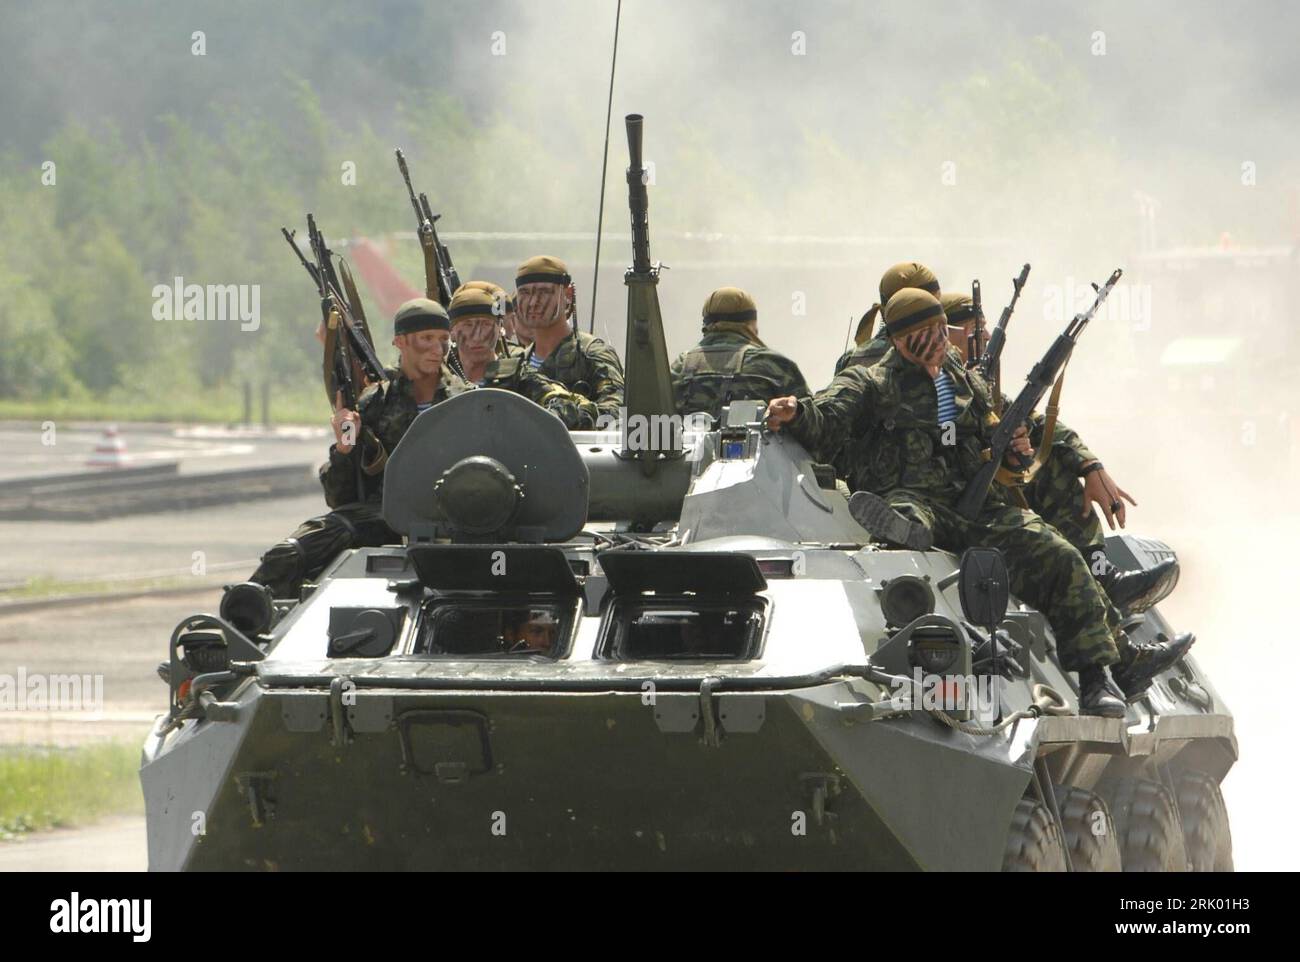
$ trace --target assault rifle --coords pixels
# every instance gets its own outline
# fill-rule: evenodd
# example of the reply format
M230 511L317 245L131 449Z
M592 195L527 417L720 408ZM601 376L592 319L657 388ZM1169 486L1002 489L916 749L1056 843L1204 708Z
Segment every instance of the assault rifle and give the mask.
M1002 403L1000 376L1000 361L1006 338L1006 330L1031 269L1031 265L1026 262L1017 278L1013 279L1014 291L1009 304L1004 308L977 364L980 374L992 385L995 404L999 406L999 414ZM984 319L977 300L977 326L982 329Z
M1116 269L1102 287L1093 286L1097 296L1087 312L1075 316L1028 374L1026 383L1016 398L1005 410L991 440L989 459L968 484L957 505L957 512L968 520L974 520L982 509L990 487L1017 430L1025 424L1030 415L1067 363L1079 337L1122 275L1122 270ZM1000 323L1000 330L1009 313L1005 311Z
M332 406L335 400L335 391L344 388L343 372L335 362L340 352L348 361L346 387L354 396L344 398L350 409L355 410L357 381L375 383L385 378L384 368L377 356L350 277L343 264L344 278L342 282L334 264L334 256L317 227L314 216L308 212L308 244L313 260L308 260L297 243L295 233L282 226L282 234L311 278L321 299L321 308L327 343L331 332L336 330L343 345L332 350L327 362L326 389Z
M406 160L400 148L395 148L395 155L417 222L417 233L423 252L426 282L426 299L437 301L445 308L449 308L454 293L462 285L447 247L440 242L436 230L436 222L442 215L433 213L426 194L422 192L417 197L413 188ZM457 375L468 380L454 348L447 355L447 363ZM498 353L504 353L504 341L498 344Z
M973 368L979 361L979 349L982 336L985 332L985 321L982 309L981 282L976 278L972 283L972 301L973 323L970 331L967 336L966 368Z
M307 220L310 261L303 253L296 240L294 232L282 227L282 234L315 284L320 301L325 349L323 372L327 395L333 408L340 395L344 409L357 411L359 397L367 383L376 383L384 378L384 369L374 350L351 276L340 262L345 277L341 284L332 254L317 226L313 214L307 213ZM358 498L364 498L363 475L360 457L361 437L353 439L352 458L356 480Z
M436 222L442 214L433 214L426 194L414 192L406 160L400 148L394 151L417 221L417 232L423 250L426 276L426 297L447 307L461 282L448 250L439 240L436 231Z

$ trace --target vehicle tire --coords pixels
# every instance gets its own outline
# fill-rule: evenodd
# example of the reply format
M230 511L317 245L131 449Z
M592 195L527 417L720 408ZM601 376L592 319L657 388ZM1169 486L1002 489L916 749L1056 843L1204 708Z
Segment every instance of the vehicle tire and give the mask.
M1193 871L1234 872L1228 813L1218 784L1215 780L1201 772L1187 771L1177 777L1175 785L1184 843L1189 869Z
M1183 841L1183 835L1173 795L1161 783L1134 777L1122 777L1108 783L1101 789L1109 804L1115 824L1124 872L1177 872L1188 870Z
M1046 807L1035 799L1022 797L1014 811L1005 851L1002 870L1008 872L1062 872L1066 870L1064 849L1059 831Z
M1117 831L1108 806L1102 797L1090 791L1072 786L1057 786L1056 792L1071 868L1077 872L1118 872L1122 870L1122 861Z

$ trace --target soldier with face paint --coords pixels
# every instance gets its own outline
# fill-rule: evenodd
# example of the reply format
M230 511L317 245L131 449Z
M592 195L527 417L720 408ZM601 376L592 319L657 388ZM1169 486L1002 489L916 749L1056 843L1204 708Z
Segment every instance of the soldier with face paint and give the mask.
M531 341L521 354L526 364L570 390L594 402L602 415L617 419L623 402L623 368L616 352L599 337L576 329L571 322L574 315L574 289L566 265L556 257L540 255L521 263L516 276L516 330L531 337Z
M454 298L472 290L485 294L490 298L490 309L486 312L475 311L472 315L457 317L449 303L448 313L452 323L451 334L452 345L451 356L452 367L461 371L471 383L479 383L493 360L512 353L505 331L505 319L509 297L503 288L489 281L472 280L463 283L454 293Z
M835 368L837 374L846 367L855 364L873 365L882 359L891 347L891 343L883 324L872 335L871 326L879 315L882 305L887 303L894 294L905 288L914 288L923 290L940 297L940 285L933 271L925 265L915 262L900 262L887 269L881 276L878 287L880 300L867 311L860 320L855 333L855 344L838 359Z
M906 287L892 295L883 312L892 350L875 366L850 365L813 399L777 398L768 403L767 418L771 430L787 430L812 451L835 446L850 432L866 442L854 448L864 454L852 467L851 486L857 492L849 504L856 519L881 540L921 551L935 545L955 552L976 544L1000 548L1006 556L1015 595L1044 612L1052 626L1064 667L1079 671L1081 713L1123 718L1125 697L1134 698L1150 684L1151 677L1180 660L1187 645L1136 646L1127 638L1078 550L1038 515L1012 504L1005 489L993 486L977 519L971 523L956 511L957 501L982 464L997 420L988 386L965 370L956 353L948 351L947 320L939 300L928 291ZM1033 454L1028 434L1022 427L1012 446L1018 453ZM1111 678L1110 665L1118 665L1118 678Z
M1083 555L1109 599L1124 613L1140 613L1178 577L1178 562L1173 557L1149 568L1126 572L1107 561L1104 532L1093 505L1100 510L1113 531L1117 522L1122 529L1127 521L1124 500L1137 504L1108 474L1105 468L1076 432L1057 420L1049 455L1024 494L1029 506L1060 531ZM941 293L939 281L932 269L918 262L900 262L885 270L878 285L882 303L887 303L894 293L906 287L920 288L938 297L948 319L950 348L964 363L970 332L977 322L971 297L961 293ZM879 363L891 349L891 341L883 325L871 337L869 326L880 312L878 303L862 318L857 335L858 345L840 357L836 373L853 364L872 365ZM838 476L848 479L853 465L869 453L858 449L864 441L854 435L837 451L826 452ZM1031 418L1030 442L1037 447L1044 437L1045 418L1040 412Z
M500 320L505 292L494 293L485 288L463 285L452 299L448 312L460 362L466 374L477 386L504 389L520 394L556 415L569 430L593 430L599 413L594 402L569 390L524 362L522 356L500 354L505 348L501 336Z

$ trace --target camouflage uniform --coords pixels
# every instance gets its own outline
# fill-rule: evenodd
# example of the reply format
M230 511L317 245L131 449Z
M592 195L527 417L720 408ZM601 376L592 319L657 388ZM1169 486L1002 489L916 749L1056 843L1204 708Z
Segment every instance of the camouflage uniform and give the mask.
M678 415L705 412L719 420L724 406L737 399L767 400L771 398L790 395L801 397L808 396L810 392L797 365L783 355L769 349L740 325L717 322L707 327L700 343L677 358L670 367Z
M584 396L596 404L599 414L617 418L624 399L624 385L622 364L615 350L600 338L580 330L572 330L536 369L546 377L559 383L572 392ZM531 365L535 352L535 346L531 344L518 355L526 366Z
M882 325L871 339L860 345L856 345L844 353L836 362L835 373L839 373L850 365L862 365L871 366L879 362L888 352L892 346L891 342Z
M1100 574L1105 555L1105 534L1095 511L1091 509L1085 517L1080 514L1083 505L1082 490L1078 472L1082 465L1097 458L1074 431L1058 420L1055 429L1050 453L1030 484L1022 489L1029 507L1060 532L1084 557L1094 574ZM873 339L845 353L837 365L837 372L850 365L872 366L880 362L892 349L892 344L882 326ZM839 475L847 478L855 442L851 439L830 460ZM1030 441L1037 450L1042 440L1045 417L1040 412L1031 418ZM953 349L953 354L960 359L960 353Z
M1105 533L1097 513L1090 504L1086 516L1080 514L1084 505L1082 483L1078 473L1083 464L1098 459L1073 430L1058 419L1049 455L1030 483L1021 488L1029 507L1050 522L1083 554L1095 576L1102 574L1105 555ZM1036 413L1031 419L1030 438L1036 450L1041 443L1045 417Z
M480 386L509 390L525 397L556 415L569 430L594 430L601 412L596 403L579 393L573 392L533 368L518 354L509 354L491 363Z
M383 470L388 458L419 412L412 390L412 381L399 371L391 368L386 381L370 386L358 401L358 411L361 417L361 444L346 456L331 445L329 461L320 468L319 476L331 513L305 520L289 538L269 548L249 580L269 586L276 597L297 597L305 580L315 579L342 549L400 543L402 537L387 526L382 517ZM472 388L469 384L444 366L433 404ZM361 456L363 491L358 491L354 459Z
M340 454L335 446L331 446L329 462L319 471L326 502L332 508L359 501L378 502L382 499L383 469L388 458L420 411L414 396L412 381L398 369L388 370L389 379L368 388L358 402L358 412L361 416L360 447L364 490L358 492L353 464L357 449L346 455ZM455 374L444 363L438 387L432 400L433 405L471 389L471 385Z
M800 401L796 418L786 428L812 450L837 449L847 434L859 439L850 473L850 487L879 494L901 513L927 527L937 546L956 552L974 544L999 548L1006 554L1015 595L1046 614L1053 628L1063 664L1070 670L1118 662L1112 612L1079 552L1037 514L1012 505L1005 491L994 486L974 523L957 514L956 505L967 482L979 470L996 421L988 388L978 377L969 376L952 352L942 364L953 383L957 412L954 444L944 445L944 429L939 426L935 385L926 372L893 351L875 367L849 366L813 399Z

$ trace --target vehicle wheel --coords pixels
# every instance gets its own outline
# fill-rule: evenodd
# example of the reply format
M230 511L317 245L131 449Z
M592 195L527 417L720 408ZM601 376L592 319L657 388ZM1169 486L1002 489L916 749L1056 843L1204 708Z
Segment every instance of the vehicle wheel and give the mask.
M1106 784L1102 792L1108 800L1116 828L1123 870L1127 872L1163 872L1186 871L1187 865L1182 830L1172 794L1160 783L1140 778L1122 777Z
M1181 774L1175 781L1184 845L1190 871L1233 872L1232 847L1228 814L1218 783L1204 773L1189 771Z
M1058 829L1046 807L1035 799L1022 798L1014 811L1004 856L1002 870L1008 872L1062 872L1066 870L1064 849Z
M1105 800L1093 792L1071 786L1057 786L1056 793L1072 869L1077 872L1119 872L1123 868L1117 831Z

